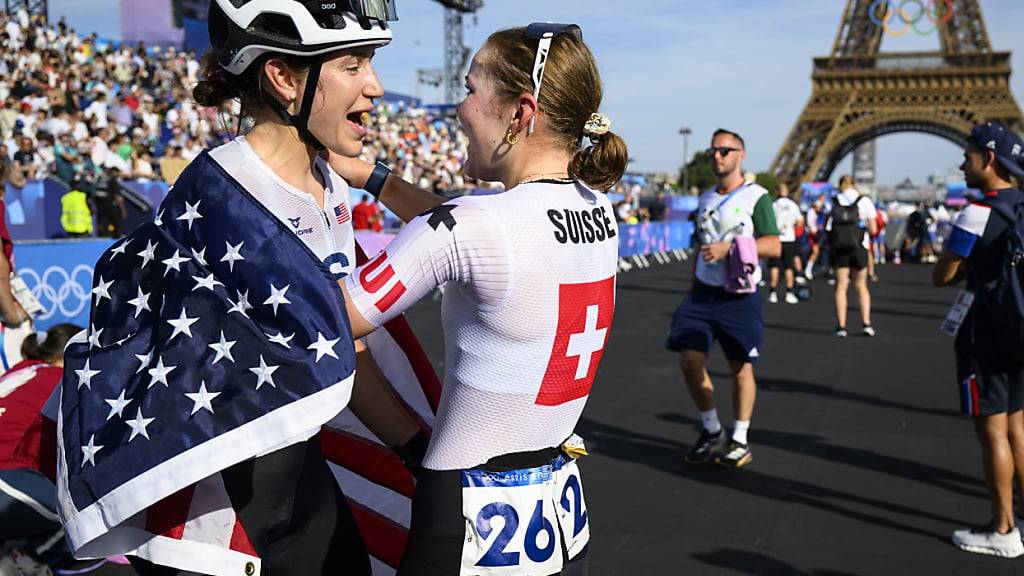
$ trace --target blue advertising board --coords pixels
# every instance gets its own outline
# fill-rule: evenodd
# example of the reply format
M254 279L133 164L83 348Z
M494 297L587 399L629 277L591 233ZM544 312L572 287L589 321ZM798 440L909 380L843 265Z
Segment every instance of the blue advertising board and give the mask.
M45 330L56 324L69 322L84 327L88 324L94 264L99 257L112 243L110 239L64 240L15 243L15 270L44 307L44 311L34 319L36 330Z
M686 249L690 247L694 227L693 222L674 220L672 221L654 222L631 225L619 224L619 257L628 257L638 254L651 254L657 252L664 252L679 249Z

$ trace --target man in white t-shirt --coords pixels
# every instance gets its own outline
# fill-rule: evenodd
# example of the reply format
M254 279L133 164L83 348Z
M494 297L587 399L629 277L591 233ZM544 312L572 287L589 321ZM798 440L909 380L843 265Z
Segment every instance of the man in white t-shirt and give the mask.
M742 163L745 158L745 144L737 133L719 129L713 136L712 147L707 150L719 184L700 195L697 216L700 250L696 261L694 286L675 313L666 344L668 349L680 352L682 370L690 395L700 411L702 426L701 435L684 457L688 464L716 463L725 467L738 468L753 460L747 439L756 393L753 365L758 359L763 341L763 320L760 296L756 291L748 294L736 294L725 291L729 252L738 237L755 238L757 256L762 257L778 257L782 251L770 194L761 186L744 182ZM731 368L734 386L735 425L731 438L725 434L717 414L713 385L706 369L707 356L716 340L720 342ZM756 285L763 274L756 263L750 280Z
M826 230L829 235L831 251L830 261L835 270L836 281L835 290L835 307L837 320L836 337L843 338L849 336L846 328L847 310L847 291L852 280L857 291L859 308L863 324L862 334L869 337L875 335L870 318L870 296L867 279L868 254L870 246L870 234L877 233L876 208L870 199L860 195L854 184L851 176L845 175L839 181L839 191L834 198L831 211L826 222Z
M786 289L785 302L789 304L797 304L799 300L794 292L794 260L797 255L797 246L796 227L802 223L803 219L799 205L790 198L788 186L784 183L778 183L777 198L773 204L773 208L779 232L779 236L782 246L782 252L780 258L770 258L768 262L770 273L770 285L769 302L774 303L778 302L777 288L780 275L778 270L783 269Z

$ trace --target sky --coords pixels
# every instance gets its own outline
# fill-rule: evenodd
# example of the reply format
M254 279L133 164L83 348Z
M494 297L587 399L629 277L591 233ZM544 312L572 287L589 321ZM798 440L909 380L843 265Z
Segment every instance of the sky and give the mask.
M580 24L601 69L605 93L601 112L607 114L630 148L631 171L677 172L683 160L683 141L678 128L691 127L690 152L706 147L715 128L724 127L744 135L748 149L746 169L766 171L811 95L812 57L829 54L847 0L490 0L486 0L478 15L466 17L466 43L475 52L492 31L535 21L574 22ZM374 63L387 91L417 95L416 70L443 67L443 8L433 0L397 0L400 21L394 24L395 41L377 53ZM935 136L905 133L887 136L877 140L878 183L895 184L908 177L920 183L933 173L953 170L961 161L961 149ZM1024 100L1024 38L1019 34L1024 17L1024 0L980 0L986 26L995 50L1013 51L1011 86L1019 104ZM51 18L66 15L75 28L117 38L119 29L118 0L49 0ZM884 40L882 49L887 51L938 50L938 36L910 34ZM444 95L425 85L417 93L428 101L436 101ZM838 170L850 171L848 160Z

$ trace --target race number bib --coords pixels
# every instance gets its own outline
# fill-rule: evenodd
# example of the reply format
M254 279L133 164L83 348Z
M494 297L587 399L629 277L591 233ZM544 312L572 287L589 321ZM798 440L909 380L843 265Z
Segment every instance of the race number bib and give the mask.
M466 539L463 548L460 576L542 576L559 573L563 567L562 546L563 541L571 559L584 548L589 540L589 528L578 468L573 460L565 456L560 456L550 463L539 467L505 472L470 470L462 472L463 513L467 520Z
M947 316L940 327L941 331L952 336L956 336L966 316L970 309L974 299L974 295L972 292L961 290Z

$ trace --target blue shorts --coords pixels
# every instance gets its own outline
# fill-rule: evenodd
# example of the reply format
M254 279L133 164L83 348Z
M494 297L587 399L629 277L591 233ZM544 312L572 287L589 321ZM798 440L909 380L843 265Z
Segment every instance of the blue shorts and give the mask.
M719 340L727 359L734 361L756 363L763 343L764 328L761 299L759 293L745 294L732 294L719 287L710 286L696 281L692 290L686 297L675 313L666 343L666 349L677 351L691 350L709 354L715 340Z

